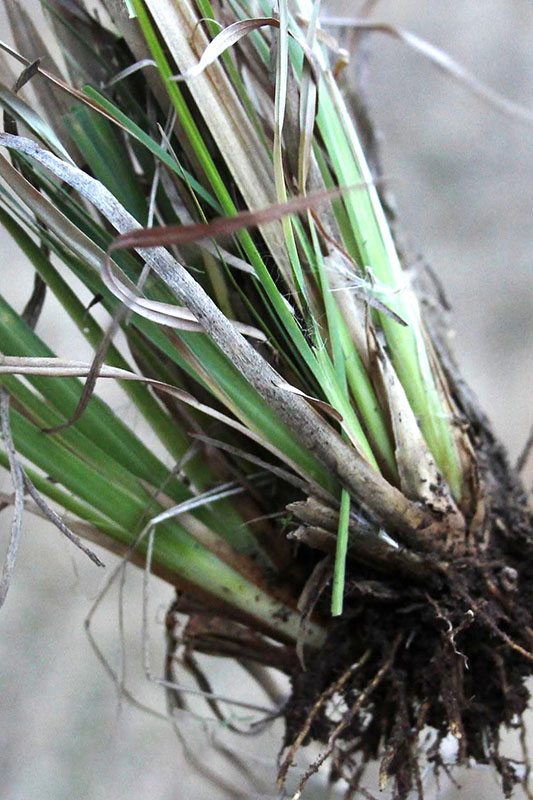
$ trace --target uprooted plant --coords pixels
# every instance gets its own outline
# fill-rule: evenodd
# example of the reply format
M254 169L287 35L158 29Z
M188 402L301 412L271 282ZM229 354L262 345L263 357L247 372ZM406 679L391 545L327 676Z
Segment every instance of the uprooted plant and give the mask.
M322 742L322 754L302 778L301 784L329 758L332 780L344 778L353 797L367 763L380 758L380 789L392 778L395 797L405 798L413 788L422 796L421 759L441 767L441 742L451 735L457 741L457 761L491 762L500 771L506 795L529 769L500 755L501 726L519 725L529 697L524 681L533 671L533 542L531 516L523 490L450 357L438 303L421 303L428 293L403 269L377 170L371 128L362 106L352 109L338 84L348 55L319 25L319 3L279 1L274 14L268 2L189 0L101 0L111 20L106 26L77 2L45 2L69 66L69 81L61 78L24 7L7 2L17 49L2 42L4 76L0 89L5 131L0 138L11 159L0 156L0 219L35 268L35 290L21 315L0 298L3 465L12 469L15 515L1 589L5 598L17 550L23 505L48 517L79 545L77 534L142 561L177 588L177 600L167 617L170 645L168 687L180 647L194 675L194 652L223 655L247 665L261 681L266 666L290 674L293 694L280 711L287 725L279 779L280 791L297 750L312 741ZM55 356L34 330L47 292L53 292L97 353L92 365ZM168 453L170 469L93 393L97 378L117 379ZM355 28L389 33L406 41L501 109L531 121L531 115L499 98L432 46L388 26L353 20ZM112 318L104 332L68 283L72 273ZM80 520L68 529L43 496ZM33 88L44 118L21 97L27 84ZM119 328L127 340L127 354L112 343ZM196 671L200 689L209 694L209 680ZM428 729L434 732L430 750L420 744ZM182 613L189 616L185 628L175 626Z

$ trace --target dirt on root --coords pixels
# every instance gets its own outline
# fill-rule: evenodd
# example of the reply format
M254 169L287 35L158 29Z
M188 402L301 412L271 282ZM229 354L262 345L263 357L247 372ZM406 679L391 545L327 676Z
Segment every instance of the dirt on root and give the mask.
M345 609L342 617L329 623L326 645L306 661L306 668L292 674L293 694L286 708L285 756L280 773L280 786L297 749L313 741L323 744L323 753L302 778L301 787L329 756L333 779L343 777L350 786L346 797L356 797L365 767L370 761L380 760L379 788L393 785L393 800L404 800L413 789L422 798L421 768L429 762L437 769L448 769L442 760L442 741L452 735L456 741L458 765L470 760L492 764L500 774L504 796L509 796L514 786L530 776L525 747L523 763L510 760L500 752L500 736L503 726L520 728L530 695L524 682L533 672L533 520L517 477L483 419L470 416L487 509L482 535L459 559L449 552L445 569L439 567L426 586L383 575L352 560L347 571ZM432 744L421 746L429 731L433 731ZM320 601L326 610L329 598L324 594Z

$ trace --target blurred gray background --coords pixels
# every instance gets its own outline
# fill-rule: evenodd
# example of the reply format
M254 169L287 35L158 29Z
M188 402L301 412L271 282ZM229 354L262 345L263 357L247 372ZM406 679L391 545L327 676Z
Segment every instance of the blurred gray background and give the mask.
M382 35L372 34L367 78L372 110L382 132L385 172L392 177L402 225L412 247L429 261L444 284L453 309L454 348L465 377L476 392L513 460L517 457L533 421L531 352L533 343L533 231L531 227L533 172L533 129L499 114L402 44ZM168 725L117 701L116 690L89 647L82 623L105 578L66 544L55 530L27 517L15 580L0 616L0 671L2 690L0 717L0 797L7 800L120 799L218 797L217 791L195 783L194 772ZM533 110L533 4L528 0L383 0L376 4L373 16L415 32L446 51L492 87ZM140 640L141 578L133 568L128 571L125 604L128 682L143 701L165 709L160 690L148 684L142 673ZM32 272L2 231L2 291L19 309L28 297ZM84 342L67 328L49 299L38 330L59 355L89 356ZM150 605L155 672L159 674L164 637L163 616L172 594L169 588L154 579ZM117 592L102 604L95 627L100 642L115 664L119 656ZM463 776L464 797L498 797L502 795L492 775L478 769ZM268 778L274 773L275 735L261 742L262 761L252 761L254 771ZM186 729L202 759L216 761L215 750L202 745L201 725L188 722ZM107 385L103 394L135 423L135 418L120 394ZM355 2L333 3L337 14L355 15L362 4ZM0 517L0 546L6 542L11 515L5 510ZM243 777L241 785L242 796L255 796ZM239 694L238 687L225 683L227 694ZM0 14L0 33L7 38L5 19ZM525 473L528 488L533 480L533 468ZM103 553L108 570L116 560ZM10 480L3 474L1 487L8 490ZM442 793L451 798L455 793L447 786ZM38 3L33 0L26 5L37 10ZM312 796L326 796L318 788Z

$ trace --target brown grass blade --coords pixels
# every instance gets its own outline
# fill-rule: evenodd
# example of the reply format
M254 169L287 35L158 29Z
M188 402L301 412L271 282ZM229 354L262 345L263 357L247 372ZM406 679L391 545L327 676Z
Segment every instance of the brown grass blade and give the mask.
M109 248L109 254L118 249L134 247L148 247L193 244L207 238L230 235L246 228L260 227L267 223L304 211L336 198L351 191L368 187L366 182L349 187L342 187L318 191L303 197L296 197L284 202L271 204L264 208L254 211L244 211L230 217L219 217L207 223L194 223L186 225L157 226L149 229L139 229L117 236Z

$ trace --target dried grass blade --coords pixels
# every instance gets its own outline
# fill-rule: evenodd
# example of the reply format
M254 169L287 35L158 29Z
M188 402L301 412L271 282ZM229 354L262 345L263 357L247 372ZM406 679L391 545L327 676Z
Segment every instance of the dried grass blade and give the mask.
M248 208L259 208L267 206L275 200L275 191L272 179L272 166L267 152L222 65L216 62L210 66L209 74L203 73L187 85L194 101L207 124L222 157L226 163ZM198 27L198 15L194 4L189 0L183 0L178 4L170 4L164 0L146 0L145 4L155 21L160 33L180 71L185 72L197 63L198 58L191 44L194 37L203 52L209 41ZM275 221L262 227L261 232L280 272L290 284L290 273L284 240L280 226ZM143 13L140 2L134 0L138 13Z
M295 486L307 495L318 492L318 495L332 500L333 498L312 482L302 480L296 476L284 469L267 462L262 459L228 443L200 434L193 434L192 438L201 442L209 446L214 447L237 457L245 460L271 473L282 480Z
M93 524L85 521L77 520L69 520L69 529L74 533L79 535L84 539L88 539L109 549L108 545L109 537ZM24 511L30 513L43 519L48 519L47 516L36 503L30 501L24 498ZM0 492L0 506L5 507L13 505L15 501L15 495L4 492Z
M72 97L108 119L110 121L119 126L123 131L128 132L127 128L100 104L81 91L71 86L61 78L39 66L38 73ZM20 63L29 66L32 62L20 54L12 47L2 40L0 40L0 50L2 50L14 58Z
M97 566L104 567L105 565L94 552L89 549L82 541L80 537L76 534L65 524L61 518L46 502L37 490L29 478L24 473L24 484L28 492L45 517L53 523L58 529L61 532Z
M365 182L354 186L320 190L304 197L296 197L286 201L272 204L256 211L244 211L229 217L219 217L210 222L185 225L156 226L150 229L139 229L119 235L113 242L109 249L109 254L118 249L133 247L147 247L194 244L206 238L214 238L218 236L230 235L246 228L257 227L309 209L336 198L350 191L366 188L368 184Z
M108 350L116 334L125 315L125 309L120 307L115 314L102 339L96 351L78 404L74 412L67 422L52 428L45 429L46 434L56 433L74 424L78 421L84 412L94 392L97 380L101 373Z
M314 124L316 114L318 89L317 78L313 76L307 63L304 62L301 81L300 94L299 124L300 128L300 146L298 162L298 183L301 194L305 194L306 184L310 166ZM312 51L315 43L320 5L320 0L316 0L314 4L306 38L306 45Z
M108 88L116 84L139 71L149 67L153 67L158 68L156 63L151 57L139 60L117 73L113 78L108 81L106 85Z
M305 658L304 645L308 626L310 622L313 611L322 593L331 579L332 575L332 570L331 557L327 554L326 557L320 560L316 565L308 579L302 591L298 600L297 607L301 615L297 641L296 646L296 653L303 669L305 669Z
M248 19L238 21L224 28L207 46L203 52L199 61L184 72L178 76L174 76L171 80L178 81L188 80L199 75L208 67L217 61L224 52L234 45L251 32L265 26L279 27L279 20L272 17L259 17L257 18Z
M454 500L437 467L434 459L424 439L403 387L396 374L386 352L375 336L372 335L370 349L374 356L374 364L382 384L389 410L395 445L395 452L402 491L410 498L423 502L445 514L458 514Z
M310 396L298 388L286 382L278 382L279 387L299 396L302 397L329 416L337 422L342 422L343 420L342 414L330 404L317 398Z
M529 461L531 454L533 450L533 426L530 431L526 441L518 458L516 462L515 468L519 474L523 472Z
M156 323L179 330L202 331L201 326L192 312L187 308L144 298L134 284L125 277L120 281L113 272L112 263L107 259L102 266L102 279L109 290L126 306L132 311ZM232 320L232 323L242 334L261 341L266 341L266 337L263 332L252 326Z
M283 158L283 132L287 107L289 76L289 39L288 26L289 20L287 0L278 0L279 18L279 32L274 42L274 50L276 57L274 109L274 137L272 154L273 158L274 179L277 202L286 202L288 197L285 179L285 174ZM284 217L281 221L289 263L289 268L284 275L287 284L290 289L295 303L302 309L302 298L307 298L307 290L300 263L291 221Z
M19 97L0 82L0 103L10 114L23 123L44 143L58 155L73 164L72 158L54 132L50 126L29 106Z
M36 60L32 62L26 67L22 70L14 84L13 91L16 94L22 89L24 85L32 79L37 73L41 62L41 58L37 58Z
M203 73L208 67L212 65L229 49L250 33L262 27L269 27L280 28L281 20L274 17L256 17L235 22L225 28L208 44L198 62L183 73L172 77L171 80L178 82L195 78ZM310 69L316 81L318 78L318 66L312 48L307 40L303 40L292 32L288 31L288 36L295 40L301 48Z
M53 522L56 527L97 566L104 567L103 562L81 541L80 537L73 533L53 509L45 501L26 474L19 461L14 447L9 420L9 396L6 390L2 389L0 393L2 432L10 464L15 493L13 526L2 576L0 583L0 608L5 599L14 567L19 544L22 527L22 516L24 508L24 489L26 489L46 518Z
M3 387L0 391L0 409L2 434L9 461L12 482L15 494L13 518L8 546L4 562L0 582L0 607L4 604L15 567L22 531L22 522L24 506L24 478L22 470L17 458L11 433L9 418L9 395Z
M38 273L35 273L32 293L20 316L32 330L34 330L40 316L46 296L47 289L47 285Z
M60 76L61 71L36 26L31 16L19 2L5 4L12 31L15 44L19 51L24 53L26 58L45 62L50 72ZM63 94L59 95L48 80L42 79L33 82L32 88L39 104L47 120L57 133L59 139L70 154L77 162L80 155L65 126L63 117L68 111L68 103ZM36 68L36 73L40 73L40 62Z
M86 377L91 365L86 362L56 358L22 357L0 355L0 374L38 375L50 377ZM122 380L146 380L126 370L108 366L103 366L98 377Z

